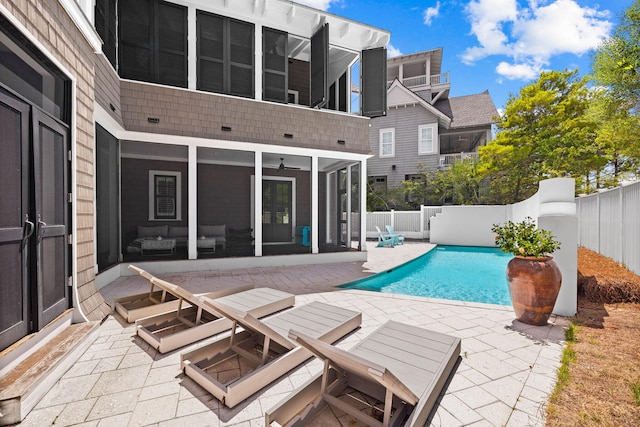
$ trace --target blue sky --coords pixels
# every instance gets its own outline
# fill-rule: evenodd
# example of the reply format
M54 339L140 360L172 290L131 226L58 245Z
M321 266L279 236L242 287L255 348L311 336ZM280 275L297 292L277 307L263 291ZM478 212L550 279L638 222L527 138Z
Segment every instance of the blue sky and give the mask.
M517 94L520 88L536 79L541 71L579 68L580 76L589 73L591 60L590 50L611 34L621 15L631 4L632 0L498 0L406 0L384 1L350 0L295 0L302 3L390 31L391 39L388 48L390 56L413 53L440 47L444 49L442 72L450 72L451 90L450 97L479 93L488 89L498 109L502 110L510 93Z

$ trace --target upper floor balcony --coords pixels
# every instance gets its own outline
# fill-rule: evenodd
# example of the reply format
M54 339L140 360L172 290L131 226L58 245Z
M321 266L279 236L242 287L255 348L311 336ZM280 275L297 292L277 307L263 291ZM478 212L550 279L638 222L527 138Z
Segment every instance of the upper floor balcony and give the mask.
M419 89L425 89L425 88L439 91L444 88L448 89L450 87L449 72L432 75L431 76L423 75L408 77L403 77L400 81L403 85L412 90ZM387 81L388 87L392 84L393 80Z
M386 48L390 34L383 30L285 0L235 0L231 2L200 0L96 0L94 26L104 42L102 51L122 79L139 81L276 103L327 109L373 117L384 113L386 106ZM359 97L355 103L351 94L352 76L361 76ZM359 63L360 73L353 71Z

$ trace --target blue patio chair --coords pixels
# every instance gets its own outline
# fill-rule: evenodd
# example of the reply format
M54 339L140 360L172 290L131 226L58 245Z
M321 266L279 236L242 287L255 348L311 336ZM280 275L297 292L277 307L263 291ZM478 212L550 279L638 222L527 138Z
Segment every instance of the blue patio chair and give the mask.
M393 247L398 243L396 238L393 237L389 235L385 234L382 233L378 226L375 226L376 229L378 233L378 242L377 247L382 247L386 246Z
M386 228L389 236L396 239L396 244L403 244L405 239L404 236L397 234L394 230L392 226L388 225L386 225Z

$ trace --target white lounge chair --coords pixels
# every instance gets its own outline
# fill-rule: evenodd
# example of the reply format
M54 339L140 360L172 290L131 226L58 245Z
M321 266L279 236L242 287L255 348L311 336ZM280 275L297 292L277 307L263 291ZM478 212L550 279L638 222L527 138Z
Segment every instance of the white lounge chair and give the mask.
M304 426L310 424L329 404L368 426L424 426L440 394L454 370L459 358L461 342L459 338L396 322L387 322L348 352L294 330L290 331L290 338L311 351L324 362L324 370L265 413L265 426Z
M300 330L322 342L332 343L354 330L361 324L361 313L319 302L314 302L259 320L253 316L223 305L219 300L204 299L215 309L233 320L234 324L243 328L241 332L234 326L230 337L224 337L212 343L182 355L181 365L184 373L208 391L225 405L231 408L291 370L312 356L310 351L287 338L290 328Z
M208 305L203 304L203 297L210 301L219 301L224 304L247 312L256 317L262 317L285 309L295 305L295 295L271 288L256 288L230 294L224 291L197 296L179 286L157 278L152 278L152 283L178 298L178 308L172 312L144 318L136 321L136 334L161 353L165 353L225 331L232 327L232 321Z
M127 268L148 280L150 285L149 292L125 296L114 300L114 308L128 323L132 323L141 318L176 310L178 306L178 298L162 289L155 286L151 281L155 276L140 268L130 264Z

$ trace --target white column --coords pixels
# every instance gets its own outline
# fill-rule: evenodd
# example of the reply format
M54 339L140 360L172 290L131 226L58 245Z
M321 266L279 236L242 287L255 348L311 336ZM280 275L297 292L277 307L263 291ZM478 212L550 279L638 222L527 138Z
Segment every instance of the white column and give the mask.
M360 164L360 213L361 211L360 220L360 227L361 231L360 236L360 241L361 251L366 251L367 249L366 245L367 223L366 207L367 193L367 164L366 160L362 160Z
M262 165L263 155L262 151L255 151L254 170L254 222L253 226L254 234L254 244L255 256L262 256L262 187L262 181L263 177L262 170Z
M254 96L256 100L262 100L263 84L262 80L263 78L263 59L262 44L263 46L262 37L262 25L256 23L254 37L255 41L254 66L255 73L254 77L255 81L255 96Z
M311 249L313 254L319 253L319 217L318 213L319 205L318 201L319 193L318 187L319 185L318 156L314 154L311 158L311 216Z
M346 232L346 241L345 243L347 248L350 249L352 241L352 205L351 207L352 199L352 193L351 189L352 179L352 165L349 165L346 169L346 190L347 200L346 225L347 223Z
M197 88L197 52L196 41L197 37L196 22L196 9L193 7L189 7L188 10L187 20L188 52L187 56L188 88L194 90Z
M188 225L189 229L188 240L188 259L197 259L197 209L198 205L197 194L197 147L191 144L188 148Z

